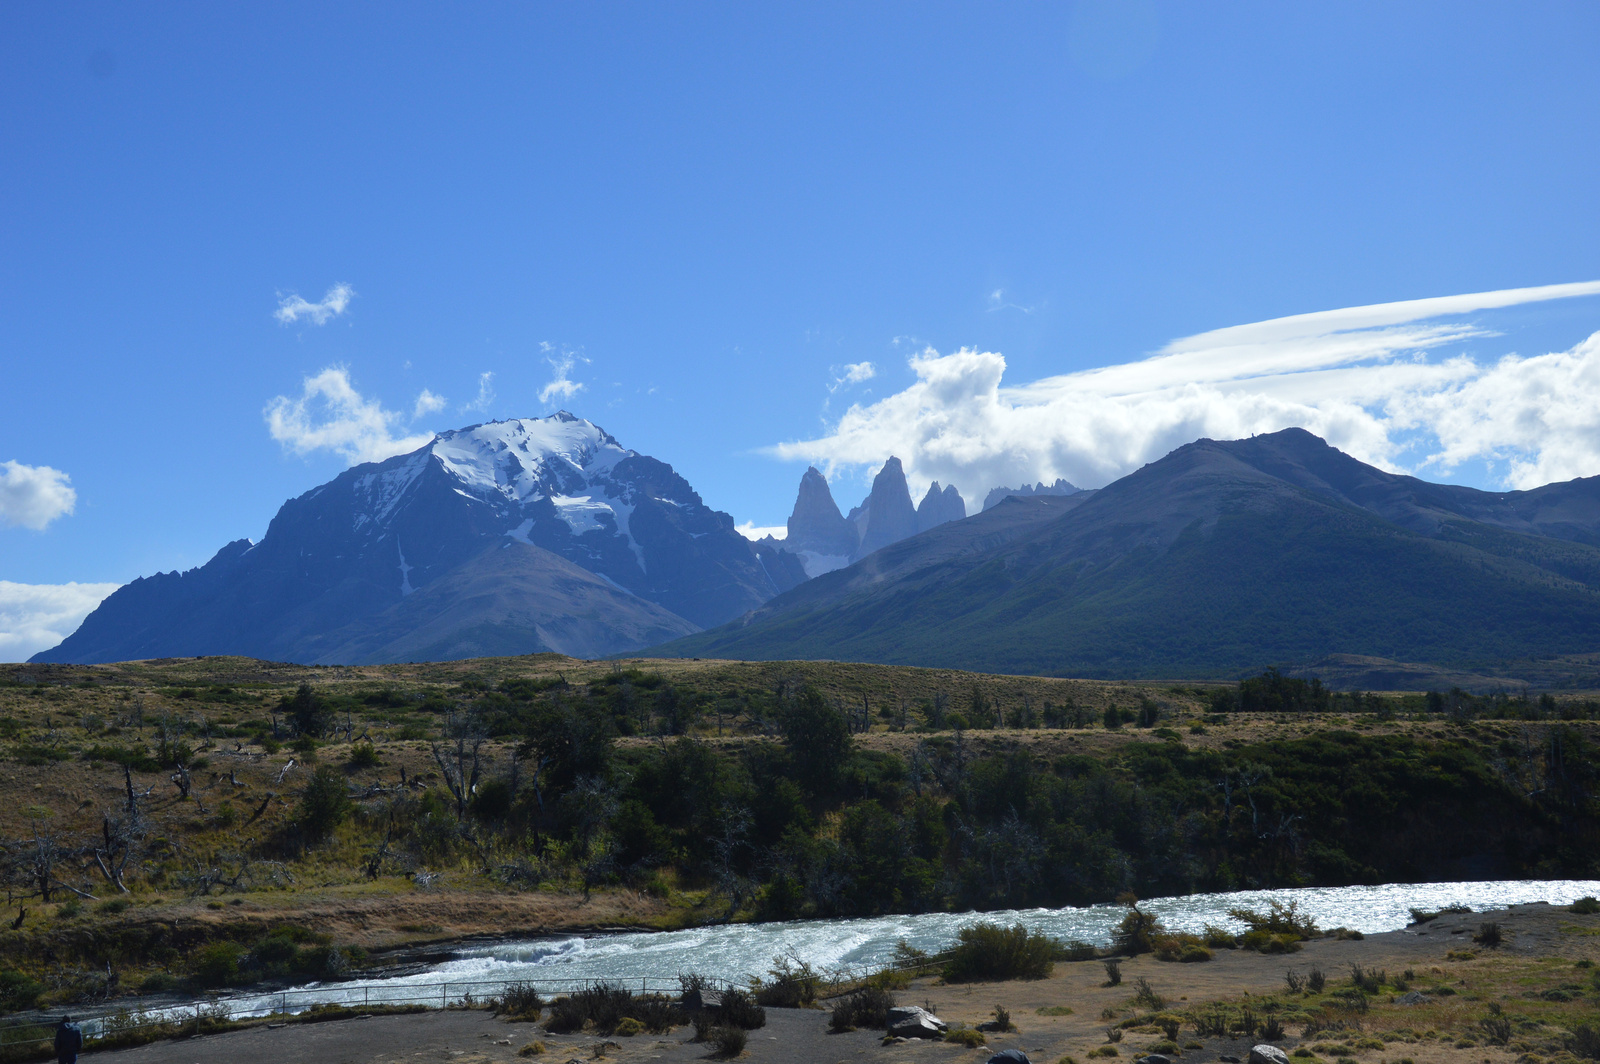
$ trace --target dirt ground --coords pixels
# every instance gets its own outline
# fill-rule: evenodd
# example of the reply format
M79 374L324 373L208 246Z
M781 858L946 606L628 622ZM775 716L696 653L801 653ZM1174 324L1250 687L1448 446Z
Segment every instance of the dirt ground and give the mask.
M974 1026L991 1018L995 1005L1007 1008L1018 1031L991 1034L981 1050L941 1042L882 1045L880 1031L830 1032L824 1011L767 1009L768 1026L752 1032L742 1060L830 1064L868 1060L890 1064L970 1064L1002 1048L1022 1048L1036 1064L1054 1064L1065 1056L1084 1062L1091 1050L1114 1048L1124 1062L1135 1058L1163 1036L1135 1026L1112 1048L1106 1028L1137 1013L1131 1001L1134 983L1142 977L1179 1013L1208 1002L1294 1002L1285 987L1285 971L1326 973L1330 990L1349 983L1351 965L1412 973L1411 984L1431 999L1408 1007L1390 993L1375 995L1370 1011L1348 1018L1343 1032L1302 1039L1296 1022L1279 1045L1291 1053L1305 1042L1317 1055L1292 1058L1298 1064L1327 1064L1321 1053L1362 1064L1530 1064L1565 1056L1555 1045L1576 1022L1597 1023L1600 982L1591 982L1600 962L1600 918L1535 903L1500 912L1447 916L1426 925L1358 940L1315 939L1297 953L1277 956L1223 950L1208 964L1163 963L1146 956L1122 962L1122 986L1106 987L1106 971L1098 960L1060 964L1045 981L947 985L929 976L896 993L901 1003L926 1005L949 1024ZM504 1022L481 1011L452 1011L251 1029L86 1056L84 1060L140 1064L275 1064L282 1061L314 1061L318 1064L483 1064L524 1060L517 1050L537 1039L547 1050L533 1059L558 1064L575 1060L686 1061L710 1059L710 1047L691 1042L692 1029L680 1028L669 1035L602 1038L595 1035L552 1036L532 1024ZM1209 1064L1224 1055L1247 1056L1251 1039L1198 1038L1186 1023L1181 1036L1184 1064ZM1487 1046L1474 1036L1480 1020L1498 1006L1518 1022L1518 1035L1506 1046ZM1496 950L1474 945L1472 935L1487 921L1499 922L1508 941ZM1583 986L1562 1001L1559 988ZM1366 1037L1367 1047L1353 1045L1357 1033Z

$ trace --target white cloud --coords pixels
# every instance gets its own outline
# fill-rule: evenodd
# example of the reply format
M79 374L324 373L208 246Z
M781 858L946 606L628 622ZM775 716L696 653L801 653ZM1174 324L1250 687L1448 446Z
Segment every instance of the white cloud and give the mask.
M313 377L304 378L301 397L294 399L279 395L269 402L263 412L273 439L299 455L319 450L331 450L343 456L350 464L377 461L420 448L433 438L430 432L397 437L392 430L402 418L399 413L385 410L379 401L365 399L352 386L347 369L332 366Z
M446 399L424 388L416 399L412 416L414 420L445 409L447 405Z
M964 349L945 356L928 349L908 360L917 380L906 389L872 404L852 406L824 437L772 447L778 456L820 463L831 472L872 470L890 454L900 456L915 491L934 479L955 484L969 503L995 485L1065 478L1083 486L1100 486L1198 437L1232 439L1298 425L1361 459L1388 469L1449 470L1467 461L1485 461L1503 485L1519 488L1600 472L1600 332L1566 352L1481 362L1461 353L1434 357L1439 348L1494 334L1469 322L1436 320L1481 310L1600 293L1600 282L1473 294L1335 310L1232 327L1174 341L1152 357L1008 387L1002 354Z
M61 585L32 585L0 580L0 662L21 662L38 652L55 646L70 634L99 603L121 585L113 583L69 583Z
M479 374L479 385L476 399L462 407L463 412L472 411L487 413L490 407L497 397L493 384L494 372L486 371Z
M787 534L787 526L755 526L750 520L742 524L736 525L736 531L751 541L759 540L769 535L776 539L781 540L785 539Z
M569 350L563 349L558 353L550 353L555 350L550 343L541 343L541 349L546 353L545 360L552 368L552 379L539 392L540 403L547 407L558 401L565 402L585 388L584 384L570 379L571 372L579 362L588 363L588 359Z
M1005 297L1004 289L996 289L990 292L987 303L987 312L991 313L1007 309L1016 310L1026 315L1030 315L1039 309L1038 305L1024 305L1009 301Z
M273 316L283 325L293 324L304 318L319 326L344 312L355 294L348 284L341 283L331 287L320 302L312 303L297 294L282 297Z
M19 526L42 531L54 520L75 510L76 494L66 473L47 466L28 466L12 460L0 463L0 526Z
M830 394L837 391L841 388L871 380L876 376L877 370L875 365L870 360L857 363L847 364L841 367L834 367L829 371L836 375L828 390Z

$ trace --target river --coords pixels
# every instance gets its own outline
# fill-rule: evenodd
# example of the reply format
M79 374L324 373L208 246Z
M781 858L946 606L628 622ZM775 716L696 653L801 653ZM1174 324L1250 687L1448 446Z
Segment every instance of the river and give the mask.
M890 962L899 941L933 953L953 943L960 928L982 920L1017 923L1062 939L1106 945L1127 909L1112 904L1091 907L887 916L875 918L724 925L676 931L560 936L463 948L425 971L394 977L309 985L274 994L239 994L227 1000L234 1016L285 1008L296 1011L312 1003L375 1004L408 1001L454 1003L466 996L493 996L495 983L526 981L552 993L600 979L650 989L674 987L679 973L694 972L739 984L768 971L777 955L788 955L824 970L877 968ZM1600 896L1600 881L1549 880L1545 881L1491 881L1285 889L1181 896L1143 900L1140 907L1157 914L1170 929L1198 932L1208 923L1243 929L1226 914L1233 908L1264 910L1270 901L1294 902L1324 929L1342 927L1370 934L1401 929L1409 923L1409 910L1465 905L1479 911L1538 901L1564 905L1586 895Z

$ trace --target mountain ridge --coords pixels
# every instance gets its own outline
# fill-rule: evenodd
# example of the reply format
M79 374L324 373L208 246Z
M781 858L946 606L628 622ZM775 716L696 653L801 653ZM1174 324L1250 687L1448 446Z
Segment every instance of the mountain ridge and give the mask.
M261 542L235 541L198 569L141 578L112 593L64 642L30 660L87 662L227 652L287 661L321 659L329 634L381 613L481 555L486 545L505 540L535 547L603 579L604 584L584 584L596 610L622 617L607 585L650 603L697 629L737 617L805 578L798 560L754 547L735 530L732 516L709 508L672 466L626 448L595 424L563 411L546 418L490 422L442 433L414 452L354 467L282 504Z
M1517 493L1435 492L1424 482L1367 467L1300 429L1240 441L1197 440L1091 494L1007 498L988 512L927 532L777 597L741 621L655 648L655 653L748 658L833 658L894 663L1092 676L1229 676L1270 663L1288 664L1350 654L1452 667L1589 651L1600 625L1600 551L1582 540L1593 533L1584 515L1600 512L1599 479ZM988 518L1029 506L1035 516L984 543ZM1563 533L1564 538L1517 531L1517 524ZM1501 524L1472 520L1465 513L1489 513Z

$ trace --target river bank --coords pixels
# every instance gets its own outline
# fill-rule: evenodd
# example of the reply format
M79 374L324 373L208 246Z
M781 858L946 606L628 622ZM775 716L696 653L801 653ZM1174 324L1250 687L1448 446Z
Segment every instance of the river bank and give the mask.
M752 1032L742 1060L826 1064L845 1061L960 1062L983 1060L996 1048L1020 1047L1036 1062L1130 1059L1166 1037L1151 1021L1163 1015L1180 1019L1179 1055L1186 1064L1207 1064L1226 1055L1243 1056L1255 1038L1198 1033L1194 1021L1223 1008L1284 1017L1287 1035L1277 1042L1296 1064L1354 1061L1358 1064L1534 1064L1575 1060L1573 1031L1600 1023L1600 916L1573 914L1565 907L1529 903L1498 911L1444 916L1424 925L1361 937L1315 939L1288 955L1221 950L1209 964L1164 963L1146 955L1121 962L1122 985L1110 987L1101 961L1060 963L1047 980L945 985L937 976L921 977L896 993L900 1001L928 1006L949 1024L974 1027L992 1018L997 1005L1009 1012L1018 1031L988 1034L986 1051L943 1042L881 1045L881 1031L829 1032L826 1011L769 1009L767 1026ZM537 1059L559 1062L603 1056L613 1061L685 1061L706 1059L711 1051L682 1027L665 1036L552 1035L533 1024L505 1022L483 1011L455 1009L412 1015L347 1019L311 1025L269 1026L91 1055L84 1059L149 1064L185 1064L206 1058L253 1064L299 1059L358 1064L447 1061L469 1064L511 1064L532 1041L545 1043ZM1324 993L1290 992L1285 973L1306 977L1315 969L1328 979ZM1352 971L1383 972L1380 989L1355 994ZM1133 1000L1141 979L1165 1002L1159 1011ZM1500 927L1502 945L1490 948L1472 940L1490 922ZM1505 1044L1484 1021L1498 1017L1506 1020Z

